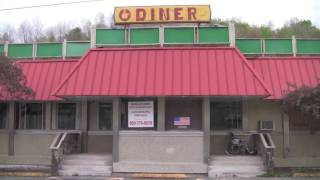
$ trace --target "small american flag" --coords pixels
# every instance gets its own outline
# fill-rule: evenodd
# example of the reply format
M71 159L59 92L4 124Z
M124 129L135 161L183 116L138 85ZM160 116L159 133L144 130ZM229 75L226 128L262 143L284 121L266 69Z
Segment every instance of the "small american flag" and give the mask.
M175 117L174 121L174 125L177 126L186 126L190 125L190 119L192 118L188 117Z

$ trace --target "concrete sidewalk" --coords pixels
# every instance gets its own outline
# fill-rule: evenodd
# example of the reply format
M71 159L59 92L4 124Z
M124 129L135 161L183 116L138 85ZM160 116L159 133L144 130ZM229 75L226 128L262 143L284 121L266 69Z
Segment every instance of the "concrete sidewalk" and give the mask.
M149 178L141 178L121 177L0 177L0 180L127 180L146 179L151 179ZM319 177L317 178L296 178L290 177L286 178L280 177L282 178L186 178L186 179L205 180L311 180L309 179L313 180L320 179ZM159 179L157 178L151 178L154 179Z

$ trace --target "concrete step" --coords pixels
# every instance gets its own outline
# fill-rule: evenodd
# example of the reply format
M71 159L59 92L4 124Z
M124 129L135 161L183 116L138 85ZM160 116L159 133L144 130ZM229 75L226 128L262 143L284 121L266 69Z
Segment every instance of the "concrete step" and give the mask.
M264 171L262 172L249 172L251 173L247 172L246 173L236 172L209 172L208 175L210 178L253 178L261 175L265 173Z
M257 161L218 161L212 160L214 161L210 161L209 166L221 166L219 165L228 166L226 165L234 166L232 165L241 166L263 166L263 162L261 160Z
M65 159L62 161L62 165L112 165L112 160L91 160L75 159Z
M247 156L231 155L219 155L215 156L211 156L211 160L220 161L245 161L243 162L248 161L261 161L261 157L259 156Z
M263 171L266 169L262 166L253 166L255 165L249 166L241 166L236 165L232 166L209 166L208 169L209 171L220 172L252 172L259 171Z
M107 176L111 176L112 172L110 171L101 172L97 171L81 171L65 170L59 170L58 172L60 176L89 176L96 177L103 176L103 177Z
M226 156L212 156L209 165L208 169L208 173L209 177L227 178L240 177L255 177L259 175L261 175L265 173L265 168L263 164L263 162L259 156L228 156L224 155Z
M60 169L63 170L70 170L87 171L112 171L112 166L100 165L61 165Z
M74 159L72 160L76 159L79 160L77 159L86 160L107 160L111 161L112 159L112 155L108 154L72 154L70 155L66 155L65 154L64 159Z
M73 155L68 155L64 156L62 163L58 172L60 176L110 176L112 172L112 155L104 154L71 154Z

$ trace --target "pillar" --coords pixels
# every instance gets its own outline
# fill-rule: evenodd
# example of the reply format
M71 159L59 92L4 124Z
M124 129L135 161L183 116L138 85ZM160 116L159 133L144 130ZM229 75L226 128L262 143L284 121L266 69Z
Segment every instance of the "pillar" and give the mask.
M204 97L202 103L202 127L204 135L203 134L204 158L204 162L207 163L209 162L210 154L210 98L208 97Z
M246 97L245 96L242 100L242 126L244 131L248 131L250 130L249 125L249 120L248 115L249 109L248 98Z
M10 102L9 105L9 114L8 118L9 122L9 137L8 150L8 154L9 156L13 156L14 154L14 143L15 127L15 112L14 107L15 109L15 104L14 102Z
M52 114L51 110L52 110L51 106L51 102L46 102L45 105L45 128L46 130L50 130L51 128L51 117L52 119L51 112Z
M66 39L64 39L62 45L62 57L64 61L66 59L67 51L67 43Z
M90 46L91 48L95 48L96 46L96 30L95 26L93 26L91 27L90 38Z
M81 136L81 152L87 153L88 151L88 127L87 129L88 125L88 105L87 101L82 101L81 104L81 119L80 128L82 133Z
M165 131L165 98L163 97L158 97L158 102L157 111L158 115L157 118L157 130L160 131Z
M4 56L8 57L8 50L9 42L7 41L5 41L4 48Z
M117 98L113 98L112 103L112 107L113 115L112 119L113 133L113 153L112 151L113 158L113 162L118 162L119 160L119 133L121 117L121 101L119 97L115 97Z
M52 110L51 108L52 114L51 129L57 129L57 123L58 125L57 120L57 109L58 105L57 107L57 102L52 102L51 107L52 105Z
M236 42L235 41L235 37L236 39L235 34L235 24L232 22L230 22L229 25L229 37L230 45L231 47L235 47Z
M292 48L293 56L296 56L297 52L297 46L296 42L296 38L293 34L292 39Z
M282 114L283 122L283 154L284 158L288 157L290 149L290 145L289 140L290 140L289 125L289 118L287 114L285 113Z

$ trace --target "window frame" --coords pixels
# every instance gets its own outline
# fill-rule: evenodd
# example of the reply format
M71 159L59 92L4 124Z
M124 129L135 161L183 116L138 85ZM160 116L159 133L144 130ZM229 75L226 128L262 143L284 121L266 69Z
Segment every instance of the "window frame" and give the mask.
M97 102L97 106L96 117L97 131L112 131L113 129L113 103L111 102ZM104 130L100 128L100 105L103 104L110 104L111 106L111 125L110 129L106 129Z
M203 123L203 108L202 104L203 102L203 98L195 97L181 98L177 98L173 97L171 98L167 98L165 101L165 126L165 130L168 131L203 131L204 124ZM180 101L184 103L191 103L192 104L196 102L199 103L200 107L200 112L197 112L200 116L198 124L201 127L195 127L194 123L194 119L198 119L193 116L189 116L185 115L186 117L190 117L190 126L188 126L185 128L179 128L174 126L174 125L171 127L169 127L168 123L169 119L167 119L167 114L168 116L167 110L168 102L170 102L171 101ZM179 116L180 117L185 117L183 116ZM174 117L178 117L178 116L174 116ZM189 113L188 111L187 115ZM187 104L189 105L191 104Z
M9 120L9 103L5 102L0 102L0 104L5 104L6 106L6 115L4 119L4 126L2 126L4 127L0 126L0 131L3 130L9 129L8 128L8 126L9 122L8 124Z
M79 129L78 124L79 124L77 116L78 116L79 112L78 103L76 102L57 102L55 108L56 108L55 112L56 118L55 126L56 128L54 129L61 131L72 131L77 130ZM74 128L72 129L65 129L67 128L63 129L59 128L59 104L74 104L75 106L75 113Z
M45 118L46 114L45 109L45 102L32 101L28 102L17 102L18 106L14 108L18 108L18 110L17 114L15 112L15 115L18 115L19 116L15 118L15 120L17 124L15 128L15 129L20 130L45 130L46 128L46 122ZM29 104L41 104L41 111L42 109L41 118L41 128L37 129L33 128L27 128L27 105ZM25 112L24 119L22 119L22 108L23 104L25 107Z
M210 131L217 132L228 132L232 131L233 132L238 132L243 131L244 127L244 117L243 102L245 102L241 99L235 99L233 100L218 100L210 101ZM239 107L239 113L240 111L239 117L241 118L241 122L238 124L242 127L237 128L223 129L215 129L214 127L214 123L215 119L213 113L212 114L213 107L212 107L214 103L238 103Z

